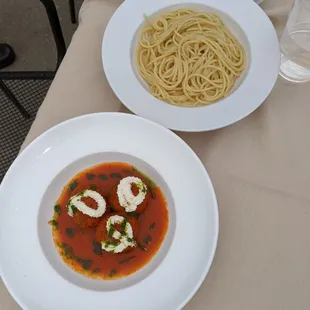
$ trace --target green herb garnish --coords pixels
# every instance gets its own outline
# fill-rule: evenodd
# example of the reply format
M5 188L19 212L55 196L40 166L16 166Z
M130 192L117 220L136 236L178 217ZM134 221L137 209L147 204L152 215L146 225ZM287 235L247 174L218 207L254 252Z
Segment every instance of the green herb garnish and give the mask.
M73 238L74 234L74 232L72 228L66 228L66 233L68 237Z
M154 221L149 227L149 230L153 230L154 229L156 225Z
M150 235L146 235L148 236L142 241L146 244L149 244L151 242L152 238Z
M110 272L109 277L113 277L116 273L116 269L114 267Z
M63 254L68 258L73 258L72 247L69 245L65 243L62 243L61 246L64 250Z
M95 178L95 174L90 173L89 172L86 176L88 180L93 180Z
M110 208L112 212L115 212L114 206L111 204L110 203Z
M54 219L53 219L48 222L48 223L53 226L54 226L55 229L58 229L59 225L58 221L57 221Z
M94 268L96 269L92 270L92 273L95 274L100 272L101 271L100 268Z
M112 224L108 232L108 235L111 239L115 231L115 228Z
M61 210L59 205L57 203L54 207L54 211L59 217L60 213L60 209Z
M137 218L138 217L136 212L134 211L132 212L128 212L127 215L133 217L133 218Z
M153 199L157 199L156 198L155 190L157 187L156 183L142 172L137 168L134 166L132 166L132 170L140 174L144 180L144 181L148 187L150 191L152 200Z
M134 258L135 258L135 256L131 256L126 258L125 258L118 263L121 264L128 262Z
M139 244L138 245L138 246L141 250L146 251L146 249L143 245Z
M122 229L125 231L126 226L128 221L125 219L124 219L121 224Z
M122 179L122 176L118 173L112 173L109 175L113 178Z
M75 190L76 189L78 185L77 181L72 182L69 186L69 189L71 192Z
M107 175L103 174L101 174L100 173L99 178L104 181L108 180L108 179Z
M152 199L156 199L156 194L153 188L149 186L149 188L151 196Z
M97 255L101 255L102 253L102 249L100 243L99 243L95 241L93 241L93 252Z
M73 206L71 206L72 210L74 216L78 210L75 206L71 205Z
M111 246L109 245L116 246L118 245L118 242L114 240L107 240L103 242L106 246Z
M95 191L97 188L98 187L94 184L91 184L90 187L90 189Z
M90 269L92 264L92 260L83 260L81 261L82 267L84 270L88 270Z

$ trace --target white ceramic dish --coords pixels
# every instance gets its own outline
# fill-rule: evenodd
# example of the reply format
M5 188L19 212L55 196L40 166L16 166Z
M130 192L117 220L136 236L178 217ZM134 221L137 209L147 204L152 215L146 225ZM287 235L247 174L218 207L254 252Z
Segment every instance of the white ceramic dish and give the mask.
M172 132L152 122L133 115L116 113L100 113L79 117L60 124L44 133L22 152L9 169L0 187L0 271L5 284L15 299L23 309L39 310L62 309L145 309L172 310L179 309L187 303L201 285L212 263L218 238L218 211L216 199L212 184L204 167L190 147ZM53 244L50 225L46 222L52 217L54 204L63 187L73 175L87 167L104 161L120 161L132 163L156 181L166 196L169 212L169 225L167 235L159 251L149 264L129 277L112 281L93 280L76 273L64 264Z
M155 0L151 1L139 0L126 0L117 10L109 22L104 35L102 46L102 55L104 71L111 86L117 96L130 110L139 115L152 120L170 129L184 131L205 131L220 128L231 124L247 116L262 104L274 86L279 72L280 56L278 39L274 28L270 20L262 10L254 1L244 0L233 1L229 0ZM137 44L137 39L139 31L144 22L143 13L149 16L182 7L192 8L200 11L215 12L219 14L227 25L243 45L247 53L248 61L247 69L237 82L235 88L229 96L214 104L203 107L191 108L177 107L161 101L150 94L147 86L140 76L136 68L134 56Z

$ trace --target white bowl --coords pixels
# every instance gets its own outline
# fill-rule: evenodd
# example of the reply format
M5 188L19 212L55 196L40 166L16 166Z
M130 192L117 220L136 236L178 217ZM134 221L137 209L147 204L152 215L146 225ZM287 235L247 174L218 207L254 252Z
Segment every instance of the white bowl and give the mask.
M109 83L117 96L130 110L139 115L154 121L170 129L182 131L205 131L220 128L231 124L247 116L262 104L271 91L278 77L280 58L279 42L274 28L268 17L253 0L158 0L154 1L138 0L126 0L116 11L109 22L103 37L102 52L103 67ZM247 53L248 62L246 70L236 83L235 87L229 96L209 106L190 108L180 107L171 105L156 98L149 92L147 86L138 73L134 58L139 30L144 22L144 14L151 16L160 12L181 8L182 7L195 9L200 11L215 12L220 15L226 24L244 47Z
M16 159L5 176L0 188L0 272L5 284L15 299L23 309L39 310L44 309L146 309L173 310L182 308L195 293L205 278L213 260L218 236L218 211L216 199L212 184L204 167L190 147L172 132L150 121L129 114L111 113L98 113L75 118L60 124L47 131L28 146ZM122 279L112 281L92 280L73 271L63 262L53 244L51 229L47 222L53 216L53 206L65 184L78 172L92 165L110 161L121 161L133 164L150 176L161 188L168 202L169 222L167 235L160 249L151 262L134 274Z

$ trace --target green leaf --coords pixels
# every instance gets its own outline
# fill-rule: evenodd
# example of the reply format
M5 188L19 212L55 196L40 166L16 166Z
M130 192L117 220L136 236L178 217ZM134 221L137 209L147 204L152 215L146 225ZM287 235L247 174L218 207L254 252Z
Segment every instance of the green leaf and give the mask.
M64 251L64 255L68 258L70 259L73 258L73 254L71 249L68 249Z
M73 238L74 236L74 232L72 228L66 228L66 234L69 238Z
M95 174L90 173L89 172L86 176L88 180L93 180L95 178Z
M115 228L112 224L111 227L108 232L108 235L111 239L113 235L114 231L115 233Z
M117 246L119 243L115 240L107 240L103 242L101 243L103 243L107 246L113 245L111 246Z
M154 229L156 225L154 221L149 227L149 230L153 230Z
M54 207L54 212L58 215L60 215L61 208L60 207L57 203Z
M102 270L99 268L94 268L96 269L92 270L92 273L95 274L100 272Z
M114 206L111 204L110 203L110 208L112 212L115 212Z
M156 183L150 178L142 172L137 168L134 166L132 166L132 170L140 174L144 180L150 191L152 200L153 199L156 199L156 195L155 190L157 187Z
M149 186L148 188L149 188L151 196L152 199L156 199L156 194L153 188Z
M73 258L73 251L71 246L65 243L62 243L61 246L64 250L63 254L67 257L69 258Z
M139 244L138 245L138 246L141 250L146 251L146 249L143 245Z
M152 238L150 235L146 235L148 236L142 241L146 244L149 244L151 242Z
M78 185L77 181L72 182L69 186L69 190L72 192L76 189Z
M128 212L127 215L133 217L133 218L137 218L138 216L136 212L134 211L132 212Z
M108 180L108 179L107 175L103 174L101 174L100 173L99 178L104 181Z
M122 178L121 174L117 173L112 173L109 175L113 178L122 179Z
M82 260L81 265L82 263L82 267L84 270L88 270L90 269L92 264L92 260Z
M110 272L109 277L113 277L116 273L116 269L114 267Z
M95 191L97 188L98 187L94 184L91 184L90 187L90 189Z
M122 229L125 231L126 226L128 221L125 219L124 219L121 224Z
M51 224L50 225L54 226L55 229L58 229L59 225L58 221L57 221L54 219L53 219L47 223Z
M102 249L100 243L96 242L97 241L93 241L93 251L96 255L100 255L100 257L102 253Z
M131 260L137 256L131 256L126 258L125 258L118 263L121 264L131 261L129 260Z

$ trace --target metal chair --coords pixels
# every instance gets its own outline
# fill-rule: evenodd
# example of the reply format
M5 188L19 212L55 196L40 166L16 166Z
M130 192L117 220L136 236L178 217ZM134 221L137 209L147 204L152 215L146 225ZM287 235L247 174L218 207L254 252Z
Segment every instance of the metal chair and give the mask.
M0 124L1 135L0 136L0 183L9 166L18 153L20 146L24 139L30 127L39 107L42 103L59 66L66 52L66 47L57 11L53 0L40 0L44 6L47 14L50 26L52 30L57 52L57 61L54 71L48 71L6 72L0 71L0 101L1 105Z

